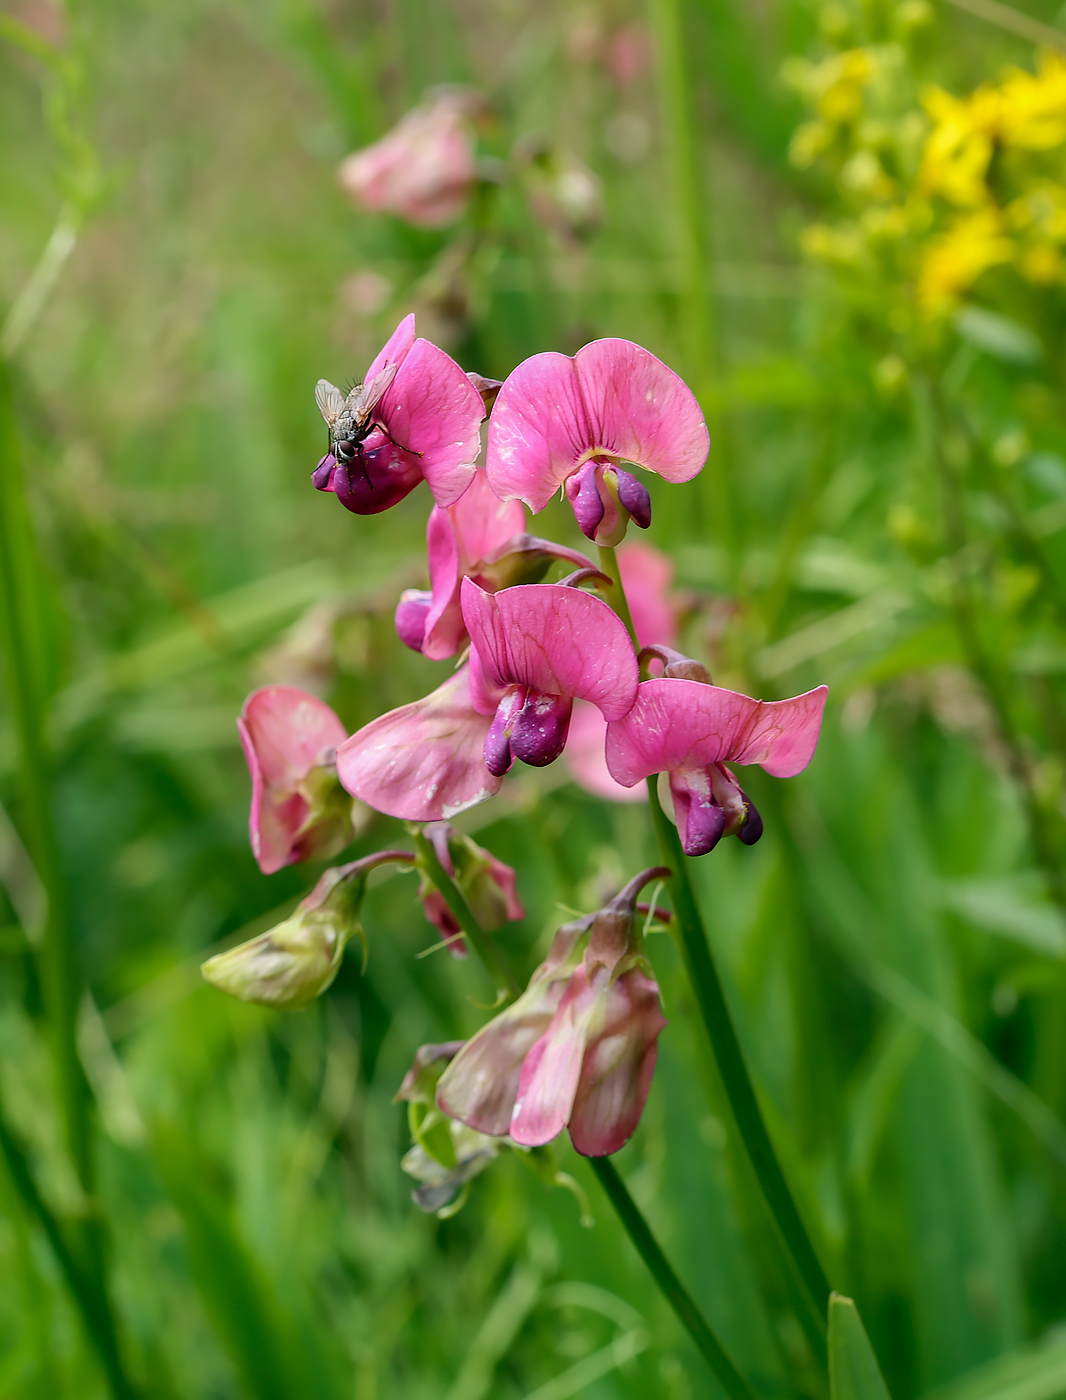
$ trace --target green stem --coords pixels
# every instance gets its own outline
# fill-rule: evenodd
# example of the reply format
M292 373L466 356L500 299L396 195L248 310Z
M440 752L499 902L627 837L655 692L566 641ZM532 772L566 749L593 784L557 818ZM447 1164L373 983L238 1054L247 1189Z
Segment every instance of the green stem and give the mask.
M648 779L649 802L664 863L675 872L670 884L685 962L740 1136L762 1191L802 1283L805 1295L821 1334L826 1330L830 1285L794 1201L773 1148L757 1099L712 955L676 829L664 813L657 799L656 778Z
M688 1292L678 1278L609 1157L589 1158L591 1167L615 1209L632 1242L661 1291L686 1329L727 1395L734 1400L754 1400L752 1391L731 1360Z
M407 827L412 835L418 857L418 866L441 895L471 946L494 981L501 1004L512 1002L522 991L513 974L506 966L470 908L462 892L444 868L431 844L420 827L412 824Z
M624 586L621 577L616 548L600 545L598 549L602 571L612 579L611 594L605 599L617 613L626 626L635 649L639 652L640 644L637 638Z
M95 1282L86 1276L64 1238L57 1221L38 1191L23 1150L6 1121L0 1107L0 1149L17 1192L30 1215L36 1218L47 1238L83 1320L90 1343L96 1351L115 1400L136 1400L137 1393L124 1372L108 1303Z

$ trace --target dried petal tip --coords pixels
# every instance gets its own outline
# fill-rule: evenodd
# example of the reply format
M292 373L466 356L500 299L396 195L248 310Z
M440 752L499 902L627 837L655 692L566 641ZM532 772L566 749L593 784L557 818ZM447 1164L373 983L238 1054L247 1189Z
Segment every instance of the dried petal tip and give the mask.
M488 416L504 381L488 378L474 372L467 370L467 378L482 397L486 417Z

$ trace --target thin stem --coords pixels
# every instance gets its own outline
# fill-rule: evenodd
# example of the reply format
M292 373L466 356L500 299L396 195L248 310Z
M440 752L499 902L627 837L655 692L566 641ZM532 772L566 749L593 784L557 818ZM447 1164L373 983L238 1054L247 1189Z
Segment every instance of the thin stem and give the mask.
M635 650L639 651L640 644L637 638L620 570L615 547L598 546L599 556L603 573L609 576L612 581L612 587L610 595L606 600L618 614L628 631Z
M96 1351L115 1400L136 1400L137 1392L124 1372L108 1303L95 1282L86 1276L64 1238L57 1221L38 1191L23 1150L10 1128L0 1107L0 1149L15 1187L30 1215L36 1218L47 1238L83 1320L90 1343Z
M825 1333L830 1286L785 1179L766 1128L709 945L677 832L658 802L655 777L648 780L649 803L664 862L674 871L670 886L687 969L741 1139L773 1217L795 1266L820 1333Z
M494 981L501 1004L512 1002L522 991L513 974L506 966L470 908L462 892L444 868L431 844L420 827L412 824L408 828L412 835L418 857L418 866L438 891L475 952Z
M733 1400L754 1400L753 1392L733 1363L690 1295L678 1278L609 1157L589 1158L591 1167L615 1209L632 1242L661 1291L686 1329L722 1387Z

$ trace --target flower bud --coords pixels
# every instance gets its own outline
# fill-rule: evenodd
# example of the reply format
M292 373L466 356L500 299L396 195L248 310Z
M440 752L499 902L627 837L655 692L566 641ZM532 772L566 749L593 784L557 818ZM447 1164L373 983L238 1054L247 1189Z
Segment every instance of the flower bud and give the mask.
M422 652L427 622L432 606L432 594L429 590L407 589L402 593L395 612L395 629L401 641L414 651Z
M446 822L435 822L427 825L424 830L446 872L456 883L481 927L487 932L493 931L506 921L524 919L524 909L518 897L514 870ZM437 928L450 951L457 956L466 956L461 929L440 893L423 875L419 893L427 919Z
M651 497L645 486L629 472L609 461L593 457L565 481L565 489L579 527L587 537L603 547L615 547L624 538L630 518L643 530L651 524Z

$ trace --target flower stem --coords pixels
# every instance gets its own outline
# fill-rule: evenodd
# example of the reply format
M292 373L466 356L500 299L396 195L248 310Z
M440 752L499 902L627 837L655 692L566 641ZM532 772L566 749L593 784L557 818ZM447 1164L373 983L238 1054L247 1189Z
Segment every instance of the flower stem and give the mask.
M770 1211L792 1259L820 1334L826 1330L830 1287L775 1154L757 1099L712 955L676 829L659 805L655 777L648 779L649 803L663 859L675 873L670 883L685 962L740 1136Z
M470 908L460 889L444 868L431 844L420 827L412 824L407 828L412 834L418 858L418 866L441 895L471 946L494 981L501 1004L507 1004L517 997L521 990L513 974L506 966Z
M753 1393L731 1360L688 1292L678 1278L609 1157L589 1158L591 1167L615 1209L632 1242L661 1291L686 1329L727 1395L734 1400L753 1400Z
M637 638L618 562L616 548L600 545L598 549L603 573L610 577L612 584L610 595L605 599L617 613L626 626L635 649L639 652L640 644Z

